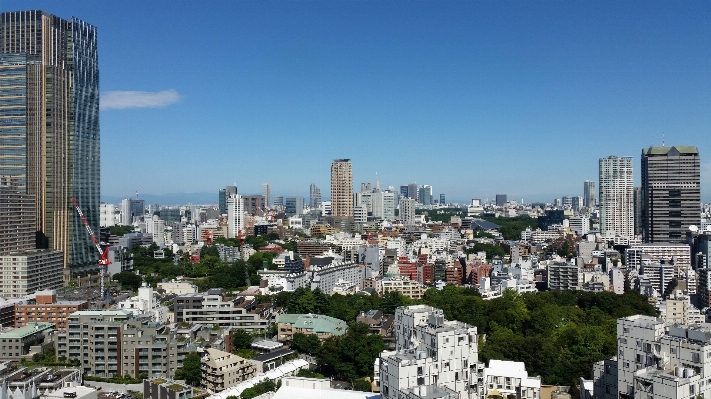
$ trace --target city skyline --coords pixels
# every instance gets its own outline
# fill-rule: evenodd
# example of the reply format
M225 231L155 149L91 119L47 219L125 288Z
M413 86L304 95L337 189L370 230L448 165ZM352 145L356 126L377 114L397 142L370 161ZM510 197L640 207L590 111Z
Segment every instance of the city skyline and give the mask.
M4 2L1 11L40 9L66 19L73 15L98 27L100 39L102 160L102 197L131 197L138 188L142 194L210 193L236 180L241 193L260 193L262 182L270 181L274 194L307 196L310 183L329 192L329 164L333 158L350 158L353 163L353 183L373 182L376 171L383 187L412 183L433 185L433 195L445 193L449 202L467 202L472 198L495 198L496 193L506 193L509 199L548 202L559 196L582 195L581 182L597 177L597 159L609 156L632 156L638 172L640 149L661 144L699 147L703 202L711 202L711 163L704 158L711 148L706 138L711 121L711 45L706 37L711 28L707 3L626 2L517 4L508 6L496 2L414 3L243 2L213 4L208 8L188 3L166 8L166 3L15 2ZM283 170L281 162L265 162L274 143L288 143L298 169ZM440 162L446 156L457 156L458 162ZM639 173L634 174L635 187L641 184ZM233 148L242 148L235 158Z

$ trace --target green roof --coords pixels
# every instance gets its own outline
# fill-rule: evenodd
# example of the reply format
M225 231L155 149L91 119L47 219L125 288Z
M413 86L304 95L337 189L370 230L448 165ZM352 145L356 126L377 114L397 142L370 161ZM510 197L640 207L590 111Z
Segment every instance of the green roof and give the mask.
M332 335L339 336L345 334L347 327L346 322L339 319L324 315L308 314L282 314L277 316L277 323L285 323L292 324L293 328L304 329L318 333L328 333Z
M55 329L55 324L48 322L32 322L34 323L29 323L25 326L14 329L5 333L0 334L0 339L21 339L36 333Z
M674 148L680 155L698 155L699 153L697 148L693 146L674 146L668 147L664 146L662 147L651 147L643 149L643 155L647 156L666 155Z

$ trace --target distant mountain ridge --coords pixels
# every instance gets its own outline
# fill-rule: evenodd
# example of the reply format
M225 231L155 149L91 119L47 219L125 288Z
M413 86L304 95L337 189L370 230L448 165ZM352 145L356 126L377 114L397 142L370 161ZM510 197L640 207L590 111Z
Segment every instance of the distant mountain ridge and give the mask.
M207 205L216 205L218 202L218 192L211 193L203 192L198 193L179 193L163 194L159 195L139 193L138 199L144 200L146 205L150 204L167 205L186 205L190 204ZM137 196L118 196L102 195L100 201L117 205L121 203L121 201L127 198L135 199Z

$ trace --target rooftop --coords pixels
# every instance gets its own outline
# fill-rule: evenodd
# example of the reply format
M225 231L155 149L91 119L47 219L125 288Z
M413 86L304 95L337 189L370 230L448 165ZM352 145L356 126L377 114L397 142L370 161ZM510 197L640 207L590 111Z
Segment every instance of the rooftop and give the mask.
M643 149L643 155L649 156L668 155L698 155L699 153L697 148L693 146L674 146L668 147L665 146L661 147L651 147Z
M0 334L0 339L24 338L33 334L50 330L52 330L56 327L54 323L46 322L36 322L34 323L29 323L25 326L18 328L12 330L5 333Z
M294 328L311 330L317 333L329 333L333 335L343 335L347 329L347 325L344 321L329 316L312 314L282 314L277 316L277 323L285 323L292 324Z

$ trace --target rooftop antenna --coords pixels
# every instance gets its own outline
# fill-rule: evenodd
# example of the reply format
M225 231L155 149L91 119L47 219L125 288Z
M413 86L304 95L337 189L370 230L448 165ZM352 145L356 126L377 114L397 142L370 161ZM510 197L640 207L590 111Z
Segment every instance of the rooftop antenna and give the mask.
M662 147L666 146L665 145L665 136L663 133L662 137L663 135L662 140Z

